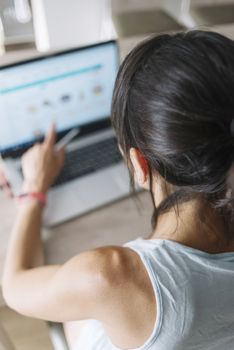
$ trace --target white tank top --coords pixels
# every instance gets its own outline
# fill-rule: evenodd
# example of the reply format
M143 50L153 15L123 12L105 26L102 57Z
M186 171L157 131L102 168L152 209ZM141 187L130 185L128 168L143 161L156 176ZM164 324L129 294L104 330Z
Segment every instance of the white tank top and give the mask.
M234 252L226 253L211 254L192 248L183 245L173 241L160 239L150 240L139 238L123 245L132 249L138 253L147 271L152 284L156 299L157 309L157 316L153 331L148 340L140 347L134 350L234 350ZM79 344L83 346L85 350L121 350L113 345L105 334L100 322L94 320L90 322L90 326L83 335L83 344L81 338Z

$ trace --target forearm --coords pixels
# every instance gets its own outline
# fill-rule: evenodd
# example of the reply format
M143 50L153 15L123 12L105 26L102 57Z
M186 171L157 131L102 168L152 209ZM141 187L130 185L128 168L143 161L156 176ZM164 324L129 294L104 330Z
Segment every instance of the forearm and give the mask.
M36 308L36 305L42 303L48 290L50 283L50 281L56 273L59 267L58 265L45 266L41 266L43 261L42 246L42 241L40 237L42 210L40 204L35 201L26 201L20 204L18 213L11 235L6 259L4 268L2 285L3 295L6 302L13 309L24 314L30 315L30 310Z
M16 220L12 230L9 245L6 259L4 269L4 280L11 278L15 274L22 271L30 269L39 265L42 263L42 244L40 234L41 227L42 209L39 204L35 201L26 201L20 204Z
M5 265L4 278L8 277L12 274L19 272L26 271L34 267L38 266L38 255L42 256L42 244L40 235L42 214L42 209L37 201L29 201L31 200L21 203L17 217L12 232ZM55 126L53 125L42 144L37 144L25 153L22 158L22 166L24 178L23 188L23 192L28 193L37 192L35 193L46 194L49 188L58 174L64 162L64 148L59 151L54 148L56 136L55 131Z

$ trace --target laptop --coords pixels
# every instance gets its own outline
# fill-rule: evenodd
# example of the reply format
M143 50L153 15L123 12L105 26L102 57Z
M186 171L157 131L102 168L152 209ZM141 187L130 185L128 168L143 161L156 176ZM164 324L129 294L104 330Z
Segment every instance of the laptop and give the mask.
M43 222L45 226L53 226L125 196L129 194L129 179L127 170L122 160L114 133L110 123L110 112L113 89L119 63L119 52L116 41L109 41L48 55L0 67L0 153L8 180L11 185L14 194L20 194L23 178L20 159L23 153L37 141L42 140L51 123L55 120L59 139L74 128L78 128L79 132L75 139L70 142L66 149L66 158L64 168L48 192L48 204L44 212Z

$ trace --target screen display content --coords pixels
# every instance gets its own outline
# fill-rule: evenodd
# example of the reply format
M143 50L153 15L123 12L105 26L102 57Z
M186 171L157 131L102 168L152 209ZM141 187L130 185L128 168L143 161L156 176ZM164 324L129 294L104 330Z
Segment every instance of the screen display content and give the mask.
M103 44L53 56L5 68L0 71L0 152L16 148L20 145L25 145L44 135L48 129L52 121L55 121L58 132L66 130L102 120L110 116L111 99L118 66L118 54L115 41Z

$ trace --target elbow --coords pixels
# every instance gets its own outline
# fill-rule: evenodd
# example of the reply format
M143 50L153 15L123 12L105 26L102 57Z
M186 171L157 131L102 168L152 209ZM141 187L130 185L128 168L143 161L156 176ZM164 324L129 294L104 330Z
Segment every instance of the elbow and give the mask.
M25 291L22 291L22 289L19 284L12 281L11 282L7 281L6 283L5 280L2 284L2 295L6 305L11 309L18 313L23 315L25 316L32 317L33 315L31 312L31 300Z
M6 269L5 268L3 272L2 285L2 295L5 302L7 306L9 306L11 309L12 299L12 292L14 289L12 285L12 279L6 271Z
M7 306L11 308L12 309L14 309L14 304L15 304L14 300L14 296L12 290L12 289L7 282L3 281L2 288L2 292L3 298Z
M2 288L2 292L3 298L7 306L15 311L20 313L20 309L17 294L17 290L11 283L4 281L3 280Z
M18 311L17 308L17 302L18 304L17 298L18 300L17 296L19 292L19 290L18 286L16 282L16 275L13 273L9 273L6 269L3 271L2 286L2 295L6 305L10 308L16 311Z
M2 291L2 295L4 300L7 305L8 305L9 293L9 284L4 275L3 274L2 287L1 285Z

